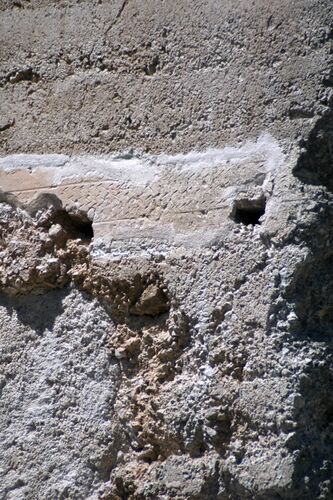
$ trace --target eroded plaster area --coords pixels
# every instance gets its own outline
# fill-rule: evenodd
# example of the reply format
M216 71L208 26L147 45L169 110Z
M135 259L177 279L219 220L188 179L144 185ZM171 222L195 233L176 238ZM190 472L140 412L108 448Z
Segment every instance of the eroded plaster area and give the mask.
M294 175L309 164L296 147L287 154L270 135L237 146L178 155L147 156L130 153L110 156L16 155L1 158L1 202L0 333L2 340L2 373L1 490L6 499L30 497L50 498L152 499L168 497L195 499L310 498L314 491L329 498L331 488L331 448L329 441L332 408L329 335L331 322L330 275L332 233L329 190Z
M333 264L333 147L332 1L328 0L181 0L0 0L0 498L6 500L169 500L333 500L332 427L333 403Z
M84 210L93 222L94 237L105 242L121 241L124 248L133 238L151 241L151 245L164 243L174 245L186 244L190 246L207 243L227 228L233 215L235 202L250 200L266 200L271 196L273 173L283 167L285 158L277 142L270 135L263 135L255 142L248 142L240 146L202 152L192 152L182 155L137 156L133 153L115 156L88 156L70 157L63 155L12 155L0 159L0 177L1 189L16 196L20 203L32 204L37 197L46 193L59 198L66 209Z

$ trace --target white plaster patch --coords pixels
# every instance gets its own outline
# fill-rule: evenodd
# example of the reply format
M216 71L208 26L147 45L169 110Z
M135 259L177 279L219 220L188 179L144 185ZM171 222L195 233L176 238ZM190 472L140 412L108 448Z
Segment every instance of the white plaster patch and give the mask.
M61 154L39 155L13 155L0 158L0 188L17 196L20 201L28 202L40 193L53 193L61 199L65 207L74 206L94 215L93 226L96 239L118 241L124 250L125 243L144 238L152 247L156 241L178 246L204 246L224 232L223 226L230 224L231 207L235 198L257 198L263 195L267 178L285 163L284 156L276 140L266 133L253 142L249 141L239 146L173 155L148 155L129 153L109 155L86 155L69 157Z

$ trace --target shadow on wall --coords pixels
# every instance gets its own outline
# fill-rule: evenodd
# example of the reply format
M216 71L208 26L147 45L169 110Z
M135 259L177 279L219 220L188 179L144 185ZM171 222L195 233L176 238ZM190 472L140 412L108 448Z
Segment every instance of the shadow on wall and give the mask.
M46 330L51 330L53 327L56 319L63 311L63 301L70 291L67 287L63 289L56 289L42 295L29 295L9 297L11 296L0 295L0 306L5 307L10 315L16 314L19 321L23 324L28 326L40 336Z
M321 94L321 102L327 106L326 113L317 121L308 138L301 145L303 149L293 172L296 177L306 184L326 187L328 194L322 191L319 195L321 199L321 208L318 212L315 223L300 237L307 243L311 251L310 256L298 268L288 291L288 300L295 303L295 311L299 319L299 323L295 329L300 336L305 335L315 340L328 340L332 338L333 332L333 217L331 194L333 190L333 96L332 92L333 82L333 69L329 69L325 74L322 82L324 87Z
M308 261L302 264L299 268L288 291L288 300L295 304L295 312L298 318L298 322L293 331L298 338L306 337L316 341L331 342L333 338L333 251L330 250L326 252L322 251L310 257ZM331 221L333 225L333 217Z
M333 192L333 109L331 106L327 111L323 117L319 119L309 135L308 139L300 144L303 150L294 169L294 175L306 184L321 185L326 187L328 191ZM331 85L333 86L333 75ZM333 97L330 99L333 101Z
M293 450L299 450L295 466L294 482L302 492L300 498L308 499L316 498L329 499L333 498L333 467L332 456L333 448L332 444L333 422L333 377L330 356L324 351L322 355L318 355L315 363L305 366L300 378L299 393L303 401L303 407L297 409L297 430L287 445Z
M287 445L294 450L298 450L294 479L295 484L298 484L303 498L333 498L333 473L332 450L333 414L333 376L332 369L333 347L333 211L332 204L333 182L333 109L331 108L315 125L308 138L302 145L303 149L293 173L303 183L326 188L326 192L322 190L318 193L318 211L314 222L308 228L302 227L301 219L299 237L308 247L310 251L307 259L298 266L286 294L286 298L293 306L297 320L290 326L293 340L307 341L313 344L312 358L303 366L299 382L300 403L296 411L297 429L292 440ZM333 71L324 82L326 89L333 86Z
M306 261L300 264L287 291L287 301L292 304L298 320L291 326L292 340L299 341L308 349L312 343L308 356L309 361L302 366L302 372L299 378L299 388L302 404L296 410L297 430L288 446L299 451L296 465L294 481L304 493L303 498L333 498L333 443L332 439L333 427L333 374L332 370L333 350L333 212L331 207L327 205L325 210L318 214L315 223L308 228L306 239L311 251ZM308 477L308 484L304 483L304 477ZM307 496L307 491L311 491L311 496Z
M325 210L317 216L316 223L310 226L304 238L310 249L308 258L298 266L286 294L286 298L296 314L296 320L290 325L291 341L297 348L304 349L304 364L299 364L300 373L299 377L298 400L294 406L296 426L291 439L286 443L293 453L297 453L293 482L297 487L300 495L296 497L306 499L319 498L328 499L333 497L333 440L333 374L332 370L333 350L333 211L328 205Z

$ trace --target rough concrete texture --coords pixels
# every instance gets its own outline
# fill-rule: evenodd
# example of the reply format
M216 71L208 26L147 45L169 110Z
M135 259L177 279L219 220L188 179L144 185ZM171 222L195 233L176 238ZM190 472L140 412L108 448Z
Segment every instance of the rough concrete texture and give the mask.
M1 68L0 171L0 495L1 499L220 500L333 499L333 252L333 74L332 70L333 6L329 0L263 1L105 1L1 0L0 5Z
M0 79L2 102L1 122L3 151L7 153L58 152L70 154L86 151L110 152L133 148L153 152L183 152L209 146L217 147L250 138L254 139L267 128L278 138L296 141L303 132L303 121L324 114L329 96L321 81L327 77L326 56L331 43L332 6L330 0L218 0L175 1L125 0L72 0L64 1L42 0L1 0L0 40L2 61Z

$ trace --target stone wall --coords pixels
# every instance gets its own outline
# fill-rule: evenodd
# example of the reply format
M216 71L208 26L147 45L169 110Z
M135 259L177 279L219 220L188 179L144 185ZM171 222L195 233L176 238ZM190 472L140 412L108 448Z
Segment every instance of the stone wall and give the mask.
M327 96L322 84L327 75L327 59L331 44L332 6L328 0L275 0L268 2L264 0L151 1L143 0L81 1L1 0L1 66L0 81L2 96L1 128L6 128L1 135L3 153L74 153L91 152L106 153L134 148L146 152L187 152L193 149L200 150L209 146L220 147L249 139L255 140L263 131L269 130L274 137L289 141L297 141L311 119L324 113Z
M333 499L332 254L332 102L333 8L330 1L262 1L105 1L1 0L0 5L1 68L0 75L0 497L5 499L210 500Z

